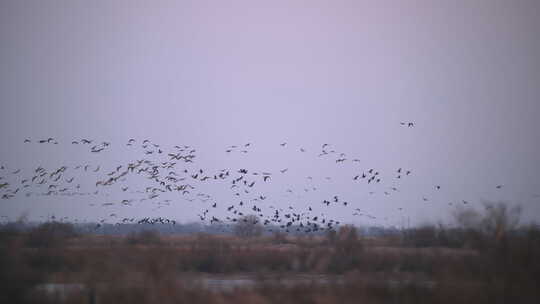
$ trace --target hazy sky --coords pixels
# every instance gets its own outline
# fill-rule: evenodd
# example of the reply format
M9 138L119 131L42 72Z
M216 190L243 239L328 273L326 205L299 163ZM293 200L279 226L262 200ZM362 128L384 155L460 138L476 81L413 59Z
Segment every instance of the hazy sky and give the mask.
M126 149L128 138L149 139L166 147L184 143L197 148L196 169L246 168L274 172L273 184L260 189L277 206L312 206L343 221L364 224L400 224L406 215L415 223L448 219L449 202L503 200L523 205L525 220L540 219L540 15L540 1L431 1L280 1L72 1L1 1L0 6L0 162L11 170L88 163L111 168L146 156ZM131 207L104 208L88 204L121 199L128 194L117 193L110 196L33 198L21 193L14 198L0 201L0 214L14 217L26 212L33 218L50 213L78 218L102 218L113 212L128 216L164 216L190 221L209 204L184 201L173 196L174 204L154 211L150 202ZM221 205L212 213L223 216L225 206L234 202L225 184L200 186ZM82 137L111 142L111 149L98 155L68 143ZM370 168L380 171L383 180L376 186L353 182L351 177ZM332 144L332 149L348 154L346 164L335 164L336 157L318 158L323 143ZM320 202L336 194L350 202L352 208L323 208ZM250 153L232 155L224 151L228 145L253 143ZM60 145L23 144L24 138L36 139L55 137ZM350 215L356 206L378 217L377 221ZM414 172L406 179L396 181L395 172L400 166ZM320 192L304 192L311 175ZM401 121L414 121L414 129L401 126ZM131 188L143 187L143 182L129 181ZM394 186L400 190L384 196ZM278 174L283 168L290 168L286 174ZM349 162L358 157L361 163Z

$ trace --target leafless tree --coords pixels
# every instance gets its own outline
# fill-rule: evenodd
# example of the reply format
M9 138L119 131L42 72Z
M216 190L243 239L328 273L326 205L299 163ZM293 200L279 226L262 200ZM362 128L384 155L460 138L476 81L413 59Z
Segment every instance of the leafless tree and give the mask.
M481 223L482 225L482 230L496 241L500 241L505 236L507 232L516 229L519 223L521 211L521 207L519 206L510 207L506 204L502 202L495 203L489 202L485 202L484 205L486 211Z

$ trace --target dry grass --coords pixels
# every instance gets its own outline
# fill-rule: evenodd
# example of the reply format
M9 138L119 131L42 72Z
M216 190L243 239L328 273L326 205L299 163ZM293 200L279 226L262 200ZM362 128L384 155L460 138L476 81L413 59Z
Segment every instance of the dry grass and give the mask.
M243 239L231 236L192 235L188 236L161 236L149 233L122 237L83 235L67 235L49 246L35 241L36 231L30 233L4 230L0 233L0 303L42 303L48 300L34 287L43 283L81 283L86 288L68 294L61 298L52 298L50 302L87 303L94 299L98 303L333 303L510 303L537 303L540 297L536 284L540 279L540 230L533 228L508 235L496 242L484 239L477 248L411 247L411 241L397 238L363 239L345 230L332 237L301 237L283 236ZM208 278L230 278L242 274L254 282L249 288L222 290L209 290L207 286L198 283L202 273ZM305 279L322 276L325 281ZM299 277L303 280L292 280Z

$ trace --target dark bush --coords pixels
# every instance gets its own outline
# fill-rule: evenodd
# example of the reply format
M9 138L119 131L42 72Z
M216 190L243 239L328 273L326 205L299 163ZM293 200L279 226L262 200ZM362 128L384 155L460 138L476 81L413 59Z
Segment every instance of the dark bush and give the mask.
M127 243L131 245L147 245L154 246L159 245L161 244L161 240L159 232L152 230L144 230L140 232L133 232L128 235L126 239Z
M50 222L44 223L30 230L27 236L26 243L27 247L40 248L45 248L58 247L64 245L66 241L77 236L77 234L73 225L69 223L54 222Z
M262 235L263 229L259 219L256 215L247 215L238 219L233 229L236 236L244 238L256 237Z

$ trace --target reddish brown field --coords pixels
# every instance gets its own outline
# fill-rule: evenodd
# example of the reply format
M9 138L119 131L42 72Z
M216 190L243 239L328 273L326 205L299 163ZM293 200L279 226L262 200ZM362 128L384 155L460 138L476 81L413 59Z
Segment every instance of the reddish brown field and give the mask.
M155 233L143 233L123 237L87 235L53 239L48 243L33 243L31 233L25 232L3 231L1 237L1 303L278 303L510 303L536 303L540 298L536 285L540 278L540 233L536 228L520 234L509 234L503 240L478 242L477 246L415 246L417 236L412 233L405 237L362 238L348 229L343 229L334 235L306 237L276 235L245 239L232 236L214 236L202 234L186 236L161 236Z

